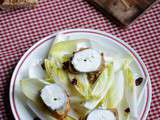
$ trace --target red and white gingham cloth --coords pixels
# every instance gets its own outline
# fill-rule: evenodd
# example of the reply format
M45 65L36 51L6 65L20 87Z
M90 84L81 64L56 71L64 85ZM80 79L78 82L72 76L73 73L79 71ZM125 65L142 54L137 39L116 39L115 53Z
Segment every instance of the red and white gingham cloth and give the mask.
M28 50L34 43L38 41L42 38L60 30L72 28L89 28L101 30L114 35L120 38L126 42L136 50L143 60L147 67L151 77L153 94L151 108L147 120L160 120L160 2L155 5L148 11L137 21L133 25L128 28L121 28L116 25L98 11L84 0L41 0L36 8L31 10L19 10L8 12L4 11L0 11L0 120L10 120L14 119L11 112L9 102L9 85L11 76L14 69L17 63L20 59L24 52Z

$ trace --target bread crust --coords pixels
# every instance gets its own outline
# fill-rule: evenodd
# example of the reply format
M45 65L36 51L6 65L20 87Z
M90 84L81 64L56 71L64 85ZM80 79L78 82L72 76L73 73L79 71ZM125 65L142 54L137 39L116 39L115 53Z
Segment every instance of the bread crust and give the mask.
M0 8L3 10L20 9L18 8L34 8L35 6L38 2L38 0L1 0L0 3Z

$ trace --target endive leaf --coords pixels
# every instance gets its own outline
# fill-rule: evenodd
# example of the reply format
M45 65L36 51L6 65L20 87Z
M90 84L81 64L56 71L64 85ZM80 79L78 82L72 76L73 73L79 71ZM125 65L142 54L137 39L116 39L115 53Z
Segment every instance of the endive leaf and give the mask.
M114 77L113 74L114 73L113 70L113 63L108 64L107 66L101 74L93 87L92 95L94 98L95 99L91 99L85 102L84 105L86 108L91 109L95 108L106 95L113 82L114 79L112 78Z
M27 104L34 113L42 120L57 120L54 116L52 112L53 111L50 111L42 102L41 104L33 103L32 101L28 100L27 99ZM65 119L64 117L64 120L76 120L74 119L68 115Z
M39 95L40 91L44 86L49 84L49 83L42 80L34 79L23 79L25 80L21 80L20 82L22 90L22 91L27 98L35 102L38 102L39 100Z
M56 120L53 116L52 112L45 106L41 100L39 93L40 95L41 88L42 90L44 86L50 84L42 80L32 79L28 79L26 80L21 80L21 85L22 91L24 94L28 99L27 101L28 101L27 103L32 110L36 115L37 113L38 117L43 118L45 120ZM72 117L68 116L64 119L67 120L75 120Z
M60 32L56 35L55 41L54 39L54 43L56 43L68 40L69 38L69 36L64 34Z
M129 108L127 101L124 95L123 98L121 100L120 104L118 104L117 108L118 112L119 120L128 120L129 118L129 114L131 114L124 111L128 108Z
M130 111L132 112L130 112L131 114L130 115L135 118L137 118L138 115L137 110L137 104L138 106L137 101L137 94L136 90L135 79L131 69L129 65L130 62L126 62L125 66L124 64L123 72L125 80L125 96L127 101L129 105Z
M69 81L68 82L68 78L66 72L62 69L58 67L55 61L56 60L51 60L45 59L45 61L46 73L48 74L49 78L53 78L54 82L61 84L67 85Z
M77 84L75 85L73 85L78 92L84 97L87 99L91 96L91 90L89 82L87 78L87 75L85 73L79 74L74 74L68 73L69 77L71 81L74 80L76 80Z
M107 102L107 108L116 108L118 104L119 104L123 97L124 93L124 78L122 70L120 71L118 71L114 73L115 77L115 78L111 87L108 92L106 96L106 100L105 98L104 102Z
M90 45L89 40L83 39L85 40L70 40L58 42L54 44L54 42L50 50L48 55L48 59L52 60L52 58L57 58L60 62L61 63L65 62L65 61L69 60L70 57L72 57L74 51L77 51L77 47L79 47L82 43L83 47L87 48L85 47L90 47Z
M51 80L54 80L51 82L54 82L60 85L69 93L74 96L80 95L75 90L73 85L71 85L70 80L69 80L67 72L60 68L58 66L54 60L55 59L51 60L45 59L45 62L46 72Z
M113 79L113 63L109 63L111 64L108 64L106 68L105 67L103 71L96 81L93 86L92 95L93 96L97 97L101 97L104 93L105 90L106 92L107 94L107 92L111 86L111 85L113 81L112 77Z
M57 119L53 117L51 112L46 108L47 107L42 104L33 103L33 101L27 100L27 104L29 107L37 116L39 118L42 120L57 120Z
M68 116L63 120L75 120L75 119L69 116Z
M42 68L40 63L38 64L33 64L29 67L29 71L28 75L29 73L29 78L40 79L44 79L45 73L45 72Z

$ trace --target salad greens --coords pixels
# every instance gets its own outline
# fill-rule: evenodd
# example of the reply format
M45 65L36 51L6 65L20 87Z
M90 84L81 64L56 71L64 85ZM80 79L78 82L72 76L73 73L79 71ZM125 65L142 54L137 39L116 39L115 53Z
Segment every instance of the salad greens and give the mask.
M45 61L45 64L46 72L51 82L59 82L57 83L67 85L68 83L68 78L66 73L63 69L59 68L57 64L56 65L56 60L54 59L51 60L45 59L44 63Z
M117 106L121 101L123 97L124 91L124 79L122 71L118 71L114 73L115 79L112 84L112 85L108 92L106 96L105 95L104 104L106 101L107 106L105 107L110 108L116 108Z
M37 103L37 100L38 102L40 97L39 94L40 90L45 86L49 84L49 83L46 82L46 81L35 79L23 79L25 80L21 80L20 83L22 90L22 91L27 98L36 103Z
M131 62L127 60L126 63L123 68L123 71L125 82L124 81L125 86L124 91L125 89L125 94L124 92L127 101L129 105L131 113L131 116L137 118L138 115L137 110L137 93L136 89L135 80L133 73L129 65L130 63Z
M98 97L99 98L103 95L108 91L113 81L113 63L111 63L107 65L106 68L104 68L103 72L101 74L94 85L93 84L92 96ZM106 92L104 92L105 90Z
M129 59L121 59L120 61L109 56L109 61L105 62L105 67L102 69L100 74L95 82L91 84L88 79L88 73L71 73L63 69L63 63L70 60L73 55L75 51L81 50L81 48L90 48L92 47L89 40L63 40L62 36L61 39L56 38L56 43L53 43L49 51L48 56L44 61L45 67L45 75L44 80L38 79L38 74L35 74L35 79L31 78L21 80L20 84L23 92L27 99L31 101L36 105L38 110L44 113L47 120L56 120L53 116L51 111L47 109L42 102L39 94L43 88L47 85L55 83L61 85L65 89L67 94L70 98L71 106L71 110L67 117L63 120L78 120L77 113L81 118L85 118L87 116L81 116L82 114L87 115L91 110L100 108L107 109L116 109L118 112L118 116L119 120L129 120L133 118L138 118L137 105L137 94L134 75L130 66L131 60ZM129 108L130 112L126 113L124 109ZM78 95L78 100L72 98L77 98ZM31 74L33 70L32 68ZM75 80L73 84L73 80ZM78 106L78 108L74 106Z
M52 46L50 50L48 55L48 59L49 59L51 60L56 58L56 60L57 58L59 62L62 63L68 60L69 60L69 58L73 56L74 51L76 51L78 46L80 46L81 43L83 46L83 48L86 48L90 47L90 42L88 40L84 39L85 40L73 40L63 41L59 42Z
M75 86L76 90L86 99L90 99L89 98L91 94L91 88L89 82L87 78L87 75L85 74L79 74L77 75L71 74L70 73L68 74L70 79L73 80L71 79L75 79L77 82Z
M94 85L93 86L92 93L90 94L94 97L91 99L86 101L84 104L85 107L91 110L95 108L99 103L106 95L112 84L113 80L113 63L111 63L105 68L104 68L103 72L101 74Z

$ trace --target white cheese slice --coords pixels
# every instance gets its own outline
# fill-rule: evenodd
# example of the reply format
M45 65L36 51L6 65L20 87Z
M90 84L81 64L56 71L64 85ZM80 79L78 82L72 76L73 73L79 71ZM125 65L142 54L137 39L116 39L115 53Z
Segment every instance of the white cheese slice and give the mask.
M43 101L46 105L47 106L52 110L55 110L60 109L66 106L67 100L67 95L64 89L57 84L50 84L52 85L48 85L44 87L41 91L41 94L40 95Z
M97 109L95 110L94 110L90 113L89 114L87 117L87 120L116 120L116 118L113 112L109 110Z
M74 54L72 61L72 63L75 69L80 72L92 72L96 71L100 68L102 61L102 57L100 53L93 49L87 49L80 51Z

